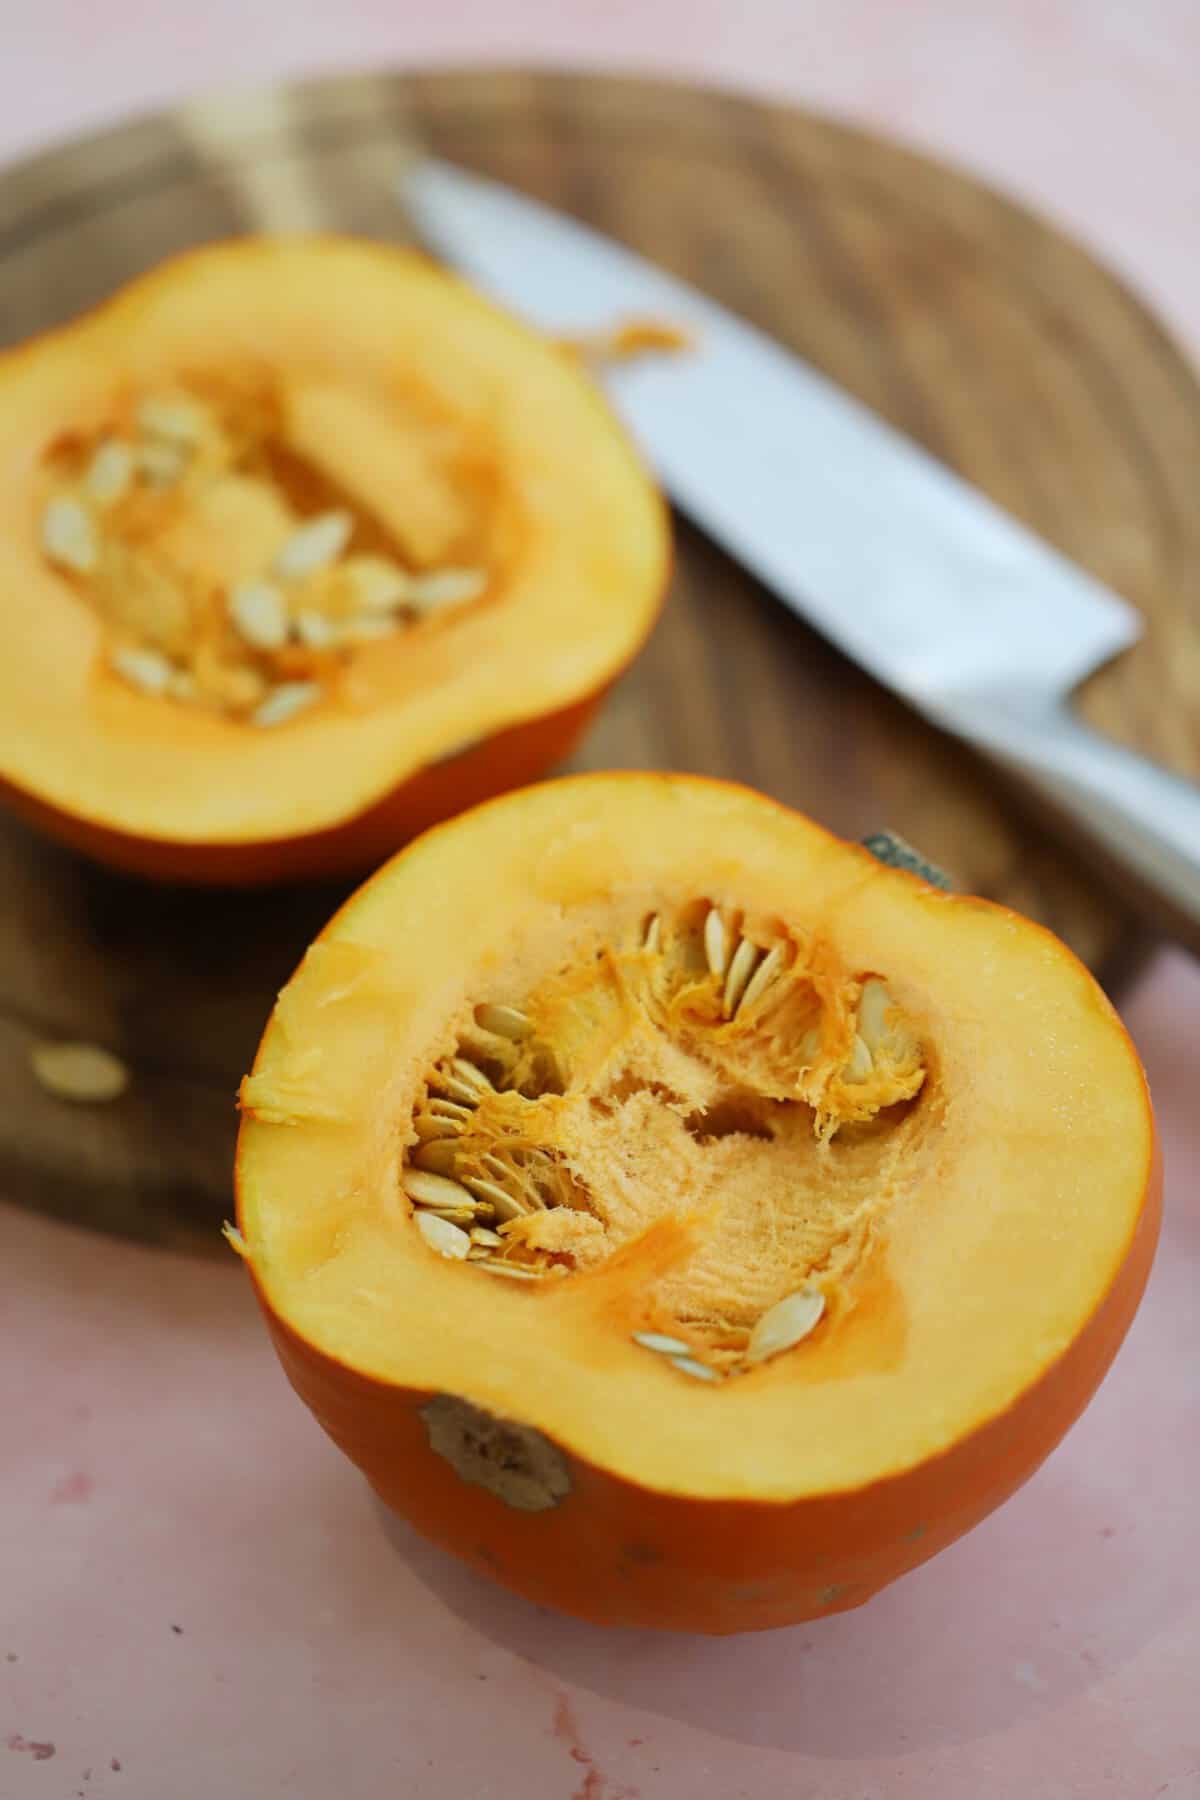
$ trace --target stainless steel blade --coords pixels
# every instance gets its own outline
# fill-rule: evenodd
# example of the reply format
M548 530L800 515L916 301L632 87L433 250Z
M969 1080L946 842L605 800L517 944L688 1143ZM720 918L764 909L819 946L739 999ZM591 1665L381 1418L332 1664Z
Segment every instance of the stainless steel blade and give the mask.
M623 316L648 314L685 329L695 340L688 354L615 364L602 375L615 405L679 507L866 669L930 713L956 710L979 691L1046 699L1060 695L1139 635L1140 615L951 472L767 336L609 239L498 184L429 158L412 164L402 176L402 199L429 246L512 309L551 333L574 333L610 326Z

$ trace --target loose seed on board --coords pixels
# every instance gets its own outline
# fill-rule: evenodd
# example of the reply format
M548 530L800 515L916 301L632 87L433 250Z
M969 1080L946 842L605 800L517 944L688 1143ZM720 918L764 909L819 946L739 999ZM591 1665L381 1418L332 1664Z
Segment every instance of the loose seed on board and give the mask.
M229 615L240 637L253 648L268 651L280 650L286 642L288 634L288 617L285 599L279 588L265 581L234 585L228 596Z
M745 1354L747 1364L757 1364L795 1346L810 1334L824 1313L826 1300L820 1290L810 1284L806 1285L777 1302L760 1317L751 1333Z
M286 539L274 558L273 572L282 579L291 580L308 576L327 566L339 557L352 535L354 522L349 512L334 510L317 515L303 524Z
M777 944L769 951L752 976L743 994L737 1010L749 1009L754 1005L774 980L782 967L786 956L786 947L782 944Z
M470 1247L470 1239L467 1232L449 1221L429 1212L419 1212L413 1215L415 1223L429 1247L441 1255L451 1259L465 1260Z
M758 947L746 939L742 939L729 965L724 987L723 1008L727 1017L732 1017L736 1012L761 954Z
M259 727L268 728L283 724L311 706L321 697L322 691L320 684L313 682L283 683L273 689L250 716L251 723Z
M79 1103L106 1103L117 1099L129 1085L129 1071L119 1059L99 1046L83 1043L39 1043L30 1050L30 1062L35 1075L42 1086L57 1097Z
M485 571L476 569L443 569L410 578L406 602L422 612L464 604L479 597L487 587L488 577Z
M694 1378L712 1382L717 1382L720 1378L715 1371L691 1357L692 1356L671 1356L670 1361L674 1368Z
M517 1042L528 1036L532 1028L531 1020L526 1014L509 1005L488 1003L477 1008L475 1014L476 1021L484 1030Z
M401 1185L409 1198L422 1205L442 1207L473 1207L474 1203L471 1193L460 1183L440 1174L409 1167L402 1170Z
M41 539L44 552L53 562L83 575L96 569L99 558L99 545L91 516L80 502L69 496L59 496L49 502L42 516Z
M665 1334L653 1332L636 1332L631 1335L634 1342L651 1351L671 1356L690 1356L691 1346L682 1340Z
M129 445L118 439L108 439L99 444L89 462L83 478L83 488L89 498L101 505L111 505L123 497L132 484L135 470L133 453Z
M725 976L729 957L728 936L723 918L718 908L714 906L707 913L704 924L704 944L706 959L710 972L719 980Z
M149 695L160 695L167 691L175 672L170 660L156 650L121 646L113 651L110 658L112 669L128 684Z

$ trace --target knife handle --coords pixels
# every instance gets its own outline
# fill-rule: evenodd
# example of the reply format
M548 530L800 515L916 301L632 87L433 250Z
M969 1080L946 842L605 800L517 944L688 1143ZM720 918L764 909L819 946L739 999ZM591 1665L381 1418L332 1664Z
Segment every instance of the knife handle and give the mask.
M1200 955L1200 789L1086 726L1065 705L1029 706L998 703L990 697L965 711L958 709L940 721L982 749L1083 830L1118 878L1131 876L1140 899L1151 902L1159 921L1195 954Z

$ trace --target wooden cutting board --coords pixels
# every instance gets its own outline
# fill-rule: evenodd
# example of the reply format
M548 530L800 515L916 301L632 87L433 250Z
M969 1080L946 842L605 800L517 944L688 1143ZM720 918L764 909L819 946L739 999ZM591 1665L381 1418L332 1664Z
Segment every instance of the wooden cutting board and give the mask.
M390 191L402 150L415 138L595 222L763 325L1145 611L1145 642L1089 684L1082 707L1093 722L1189 776L1200 775L1200 515L1193 486L1200 461L1200 396L1194 376L1147 310L1094 260L1042 221L962 174L841 124L742 98L647 82L491 71L340 79L150 117L38 157L0 176L0 340L11 342L66 319L165 256L201 241L254 230L330 228L395 239L406 231ZM342 893L336 888L217 895L154 889L104 873L0 820L0 1072L0 1196L147 1240L214 1251L229 1199L235 1092L277 990ZM891 826L953 872L962 888L1004 900L1054 927L1112 986L1147 942L1134 919L999 791L983 766L907 712L790 614L694 529L680 524L676 581L660 628L575 759L578 767L666 767L736 777L798 806L850 837ZM31 1045L65 1036L114 1048L134 1072L128 1095L110 1107L75 1108L42 1092L28 1068Z

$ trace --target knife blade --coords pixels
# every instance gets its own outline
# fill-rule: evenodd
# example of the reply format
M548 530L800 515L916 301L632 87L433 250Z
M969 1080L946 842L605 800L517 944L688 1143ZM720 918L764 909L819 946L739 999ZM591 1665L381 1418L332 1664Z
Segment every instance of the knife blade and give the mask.
M434 158L412 161L400 175L399 196L427 246L510 309L554 335L582 333L631 315L650 315L683 329L693 344L686 354L613 363L600 376L620 416L679 508L865 669L928 717L993 756L1081 826L1109 861L1134 873L1179 935L1200 950L1200 793L1189 784L1086 729L1065 705L1072 687L1140 635L1138 612L901 434L758 329L624 247L510 188Z

